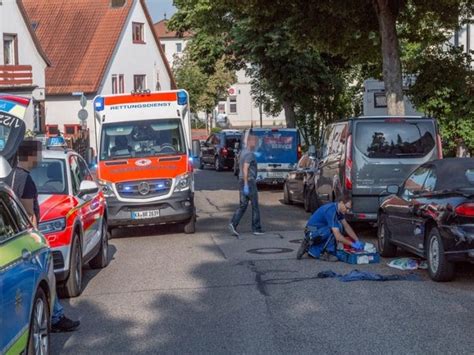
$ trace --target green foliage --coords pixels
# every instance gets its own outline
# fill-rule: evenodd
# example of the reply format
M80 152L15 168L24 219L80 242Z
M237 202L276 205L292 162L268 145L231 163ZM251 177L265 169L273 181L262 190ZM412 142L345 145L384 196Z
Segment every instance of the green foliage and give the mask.
M175 69L175 76L178 87L186 89L189 93L191 110L195 112L203 111L206 112L212 112L219 100L225 97L227 93L227 88L235 82L236 78L234 72L226 67L224 60L220 59L214 63L211 75L200 66L198 62L194 61L188 53L188 48L186 48L184 56L176 62Z
M222 128L218 127L214 127L211 129L211 133L218 133L222 131Z
M414 72L418 74L416 82L409 92L412 102L421 110L437 118L440 124L445 150L445 155L450 156L454 155L458 144L464 142L469 150L474 153L474 72L471 66L473 56L464 54L459 48L452 47L448 50L438 47L429 48L412 59Z

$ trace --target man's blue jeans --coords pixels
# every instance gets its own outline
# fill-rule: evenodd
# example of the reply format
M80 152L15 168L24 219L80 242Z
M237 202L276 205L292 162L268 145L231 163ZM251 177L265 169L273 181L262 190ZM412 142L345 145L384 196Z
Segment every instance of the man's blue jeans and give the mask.
M255 180L248 180L249 190L249 195L245 195L243 192L244 186L244 180L239 180L240 203L239 207L234 214L231 222L236 228L247 209L249 202L251 202L252 206L252 231L254 232L261 231L260 215L258 199L258 194L257 185Z
M55 301L53 306L52 319L52 323L53 325L57 323L63 316L64 318L64 311L59 301L59 299L56 295Z

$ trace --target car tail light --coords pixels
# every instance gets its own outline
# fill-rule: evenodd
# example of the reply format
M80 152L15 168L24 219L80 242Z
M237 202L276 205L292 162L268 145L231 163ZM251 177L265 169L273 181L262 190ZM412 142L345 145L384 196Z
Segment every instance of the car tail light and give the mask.
M222 149L221 147L221 154L226 157L228 155L228 151L227 148L223 147Z
M437 138L437 143L438 155L438 159L442 159L443 158L442 141L441 137L438 133Z
M352 190L352 163L353 165L352 156L352 135L349 135L347 139L346 147L345 168L345 188L348 190Z
M297 147L297 160L299 161L302 156L302 148L300 144Z
M456 207L455 212L458 216L467 217L474 217L474 203L464 203Z

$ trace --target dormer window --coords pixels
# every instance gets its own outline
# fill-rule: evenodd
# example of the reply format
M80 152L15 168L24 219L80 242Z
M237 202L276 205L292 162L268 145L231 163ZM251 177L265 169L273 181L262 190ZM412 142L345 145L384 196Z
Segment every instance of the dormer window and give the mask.
M143 23L133 22L132 25L132 29L133 43L142 44L146 43L145 42L144 37L144 25Z
M114 8L120 8L124 6L126 2L126 0L111 0L111 7Z

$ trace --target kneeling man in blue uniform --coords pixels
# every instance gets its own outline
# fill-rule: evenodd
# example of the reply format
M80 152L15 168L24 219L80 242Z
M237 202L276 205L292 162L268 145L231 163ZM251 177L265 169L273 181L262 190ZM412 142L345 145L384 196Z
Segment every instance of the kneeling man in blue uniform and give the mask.
M352 204L350 197L346 195L339 197L338 202L329 203L322 206L310 217L305 229L305 236L297 253L297 259L301 259L306 252L312 257L327 261L338 261L336 254L336 249L338 241L357 250L364 250L364 244L359 239L353 229L345 219L345 215L350 211ZM344 234L348 235L350 238L345 237Z

